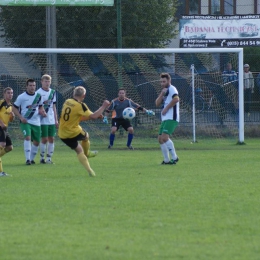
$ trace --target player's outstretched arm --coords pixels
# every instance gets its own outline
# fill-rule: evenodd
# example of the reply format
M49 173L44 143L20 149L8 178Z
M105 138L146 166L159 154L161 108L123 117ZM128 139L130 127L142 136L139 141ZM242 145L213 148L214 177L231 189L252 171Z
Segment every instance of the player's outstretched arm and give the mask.
M145 113L150 116L152 116L156 114L151 110L145 109L147 108L142 107L138 104L134 102L131 100L129 100L129 103L131 107L138 110L143 112L144 113Z
M92 119L98 119L101 115L102 117L102 115L105 110L110 104L111 103L107 100L105 100L100 108L97 110L92 114L91 114L89 118Z
M147 108L139 107L136 109L140 110L145 113L149 116L154 116L155 114L155 112L151 110L145 109Z

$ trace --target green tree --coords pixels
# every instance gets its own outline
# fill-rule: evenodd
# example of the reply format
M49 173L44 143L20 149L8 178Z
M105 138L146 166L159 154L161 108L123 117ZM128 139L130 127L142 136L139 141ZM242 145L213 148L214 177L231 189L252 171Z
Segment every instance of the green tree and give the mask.
M177 0L152 0L148 1L138 0L122 0L122 44L124 48L156 48L165 47L176 34L176 22L175 15L177 8ZM116 6L111 7L56 7L57 24L57 47L62 48L117 48L117 19ZM0 20L0 24L2 27L2 35L9 46L16 47L46 47L46 34L45 7L5 7L1 7Z

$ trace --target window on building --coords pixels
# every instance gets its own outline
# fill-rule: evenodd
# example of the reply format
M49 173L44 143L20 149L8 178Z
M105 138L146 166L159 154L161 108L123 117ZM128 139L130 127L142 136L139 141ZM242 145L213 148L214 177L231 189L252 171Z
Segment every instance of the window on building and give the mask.
M195 14L200 14L199 5L200 0L193 0L189 1L189 13L190 15Z
M225 15L246 14L258 14L260 9L260 0L247 0L247 3L243 0L186 0L182 2L181 0L180 1L180 5L185 5L185 14L187 15L198 14L208 15L206 14L217 15Z
M227 15L233 15L234 13L234 0L224 0L224 14Z
M216 15L220 15L221 13L221 7L220 9L221 5L221 1L219 0L213 0L209 1L211 2L211 13L209 14Z

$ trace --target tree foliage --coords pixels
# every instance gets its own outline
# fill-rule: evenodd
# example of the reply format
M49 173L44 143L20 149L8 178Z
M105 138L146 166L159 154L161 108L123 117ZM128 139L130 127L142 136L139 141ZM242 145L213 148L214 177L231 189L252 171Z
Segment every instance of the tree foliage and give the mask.
M148 48L165 47L176 34L175 30L176 26L175 14L177 9L177 0L152 0L148 1L138 0L122 0L122 44L123 48ZM57 45L58 48L117 48L117 23L116 0L115 1L115 6L111 7L56 7ZM35 47L39 48L46 47L46 20L45 22L46 11L45 7L3 7L0 16L0 24L2 27L2 34L8 46L17 47Z

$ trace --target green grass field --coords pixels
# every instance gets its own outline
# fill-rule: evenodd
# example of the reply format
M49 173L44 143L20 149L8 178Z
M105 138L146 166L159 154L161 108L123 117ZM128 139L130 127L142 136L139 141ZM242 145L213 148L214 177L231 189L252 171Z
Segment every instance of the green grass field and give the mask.
M54 157L55 165L38 165L26 166L22 147L15 147L14 151L3 157L4 170L12 176L0 178L1 195L0 204L0 259L34 259L88 259L93 260L140 259L186 259L247 260L260 259L260 191L259 187L260 171L259 140L247 140L247 145L240 146L227 141L202 142L194 145L186 141L176 141L175 144L180 160L177 165L160 165L162 157L155 139L153 144L142 145L135 140L136 151L125 150L123 145L116 143L121 149L107 150L105 145L96 146L93 140L91 149L99 149L98 157L89 160L97 175L95 178L90 178L78 161L76 155L67 147L57 144ZM38 154L35 162L39 162Z

